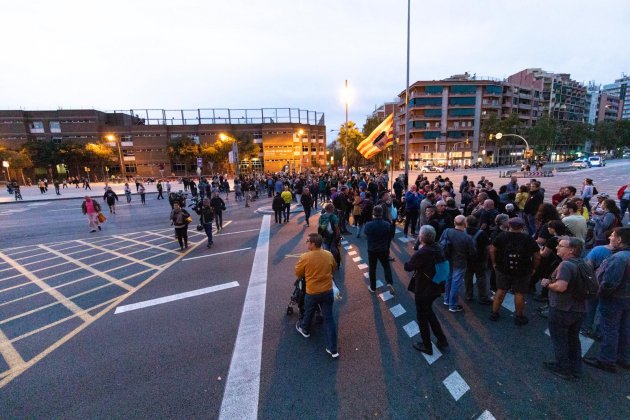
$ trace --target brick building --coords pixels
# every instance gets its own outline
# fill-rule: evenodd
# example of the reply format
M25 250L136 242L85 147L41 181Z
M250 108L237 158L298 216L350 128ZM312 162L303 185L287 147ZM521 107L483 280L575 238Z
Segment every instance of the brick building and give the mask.
M159 168L164 168L166 173L181 175L196 169L196 163L171 161L167 149L169 142L185 135L201 146L220 141L221 135L234 136L244 133L250 134L254 142L262 146L259 157L241 158L238 165L243 172L279 171L288 166L297 170L326 165L326 130L323 113L291 108L262 108L255 109L137 110L106 112L95 110L19 111L0 111L0 145L16 151L28 141L50 141L56 143L73 140L87 144L103 142L115 147L117 159L108 166L110 174L121 173L120 162L124 165L124 174L134 176L159 176ZM205 161L202 172L207 173L213 170ZM42 168L36 168L36 172L42 173Z

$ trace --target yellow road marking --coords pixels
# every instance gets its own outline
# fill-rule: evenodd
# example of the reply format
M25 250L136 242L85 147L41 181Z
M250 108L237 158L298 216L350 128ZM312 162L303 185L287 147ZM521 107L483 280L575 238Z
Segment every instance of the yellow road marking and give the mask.
M54 343L46 349L28 361L10 370L10 373L0 380L0 389L1 389L29 368L37 363L55 350L63 345L105 314L146 285L159 275L195 249L201 242L195 244L187 250L182 253L169 263L162 266L152 275L144 281L133 290L117 298L108 306L91 318L91 321L84 323Z
M79 242L85 245L101 251L110 253L120 258L126 259L133 262L152 268L156 269L159 267L152 264L146 262L115 251L109 250L105 248L85 242L80 240ZM84 264L77 260L79 264Z
M14 369L24 365L25 362L15 348L11 343L7 336L0 330L0 353L3 357L7 363L10 369Z
M148 244L144 242L138 241L134 239L124 239L127 241L132 242L136 244L143 245L147 247L153 248L157 249L176 254L180 254L177 251L161 247L156 245ZM115 238L122 239L120 236L114 235L112 236Z
M45 291L61 304L62 304L73 313L77 313L82 311L82 309L71 301L67 301L66 297L62 294L37 277L37 276L23 267L6 255L0 252L0 258L12 265L18 271L32 282ZM85 315L81 317L85 321L89 321L92 317L88 315Z

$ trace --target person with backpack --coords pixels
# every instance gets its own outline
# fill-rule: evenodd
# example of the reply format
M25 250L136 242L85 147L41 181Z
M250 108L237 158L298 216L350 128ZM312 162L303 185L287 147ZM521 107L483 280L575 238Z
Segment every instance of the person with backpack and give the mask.
M215 223L218 231L222 231L223 227L222 213L226 210L226 206L224 200L220 196L219 191L212 192L212 197L210 200L210 205L213 210Z
M490 248L490 256L496 276L497 291L494 297L490 320L499 321L499 311L508 290L512 289L514 293L515 311L514 323L519 326L528 324L528 318L524 315L525 303L525 295L528 291L530 279L537 269L541 258L538 245L532 237L523 231L526 223L520 218L513 218L508 221L509 231L499 233L494 240Z
M118 198L117 194L113 191L111 187L107 187L107 188L103 196L103 201L106 201L107 205L108 205L110 214L112 214L110 213L116 214L116 210L115 205L118 200Z
M318 234L322 236L323 240L323 248L330 251L333 255L337 263L338 268L340 264L340 253L338 243L341 236L338 216L335 213L335 206L331 203L327 203L324 207L324 213L320 215L318 223Z
M435 229L429 225L422 225L419 231L420 246L417 252L413 254L410 260L404 264L404 269L414 273L407 289L414 294L417 321L420 329L421 341L412 344L415 349L425 354L432 355L433 351L430 335L432 331L437 340L437 348L443 351L448 347L448 342L440 324L433 310L433 302L442 294L442 286L433 281L436 270L436 263L444 259L443 251L435 242Z
M195 212L201 217L199 222L202 226L207 236L207 248L211 248L213 244L212 233L212 222L215 216L213 208L210 201L211 200L206 197L194 208Z
M473 281L473 276L476 276L476 283L478 291L478 302L483 305L491 305L492 301L488 296L488 248L490 244L490 239L488 234L480 228L478 219L471 215L466 218L466 233L471 236L475 253L475 258L468 264L464 280L467 301L472 301L474 292Z
M383 267L387 285L392 295L396 294L393 283L391 268L389 261L389 245L393 236L395 229L394 225L383 219L383 209L380 205L373 208L373 220L364 225L367 239L369 274L370 285L368 289L371 293L376 293L376 266L379 261Z
M630 227L617 227L610 236L610 245L614 251L610 257L603 261L597 271L597 279L599 283L599 308L601 316L600 325L602 341L598 358L585 357L583 360L586 364L611 373L615 373L618 366L626 370L630 370Z
M465 274L469 263L475 257L472 239L466 232L466 218L462 215L458 215L454 221L454 228L449 228L445 229L440 238L439 243L443 250L446 258L450 261L450 272L445 284L444 301L444 305L448 305L449 311L454 313L463 311L463 306L459 304L459 292L461 285L464 281Z
M591 266L586 263L581 257L584 242L574 237L562 236L557 246L557 254L562 260L549 279L545 278L541 280L541 286L549 289L549 331L553 346L555 358L555 362L543 362L543 367L562 379L569 380L581 377L581 346L579 336L581 325L586 313L586 286L585 282L594 281L594 274Z

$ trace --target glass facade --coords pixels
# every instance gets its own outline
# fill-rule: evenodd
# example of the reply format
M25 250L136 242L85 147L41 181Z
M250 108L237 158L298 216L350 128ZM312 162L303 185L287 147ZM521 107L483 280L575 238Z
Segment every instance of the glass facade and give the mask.
M475 94L476 92L477 86L473 85L455 85L450 88L450 93L453 94Z
M449 98L449 105L454 106L474 106L476 101L476 97L452 97L454 98Z

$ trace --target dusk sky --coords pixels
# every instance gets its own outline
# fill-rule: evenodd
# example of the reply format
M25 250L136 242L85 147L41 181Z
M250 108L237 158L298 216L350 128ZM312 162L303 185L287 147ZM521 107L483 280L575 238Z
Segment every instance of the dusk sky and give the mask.
M201 1L181 0L35 1L6 2L2 7L0 109L24 109L93 108L101 110L140 108L174 109L292 107L325 112L328 129L337 129L344 120L343 85L346 78L352 90L348 116L361 127L367 115L378 105L391 100L405 88L407 0L343 0ZM540 67L549 71L570 73L577 81L606 84L630 71L630 2L625 0L571 1L442 0L437 2L411 0L411 81L440 79L463 72L502 79L527 67Z

